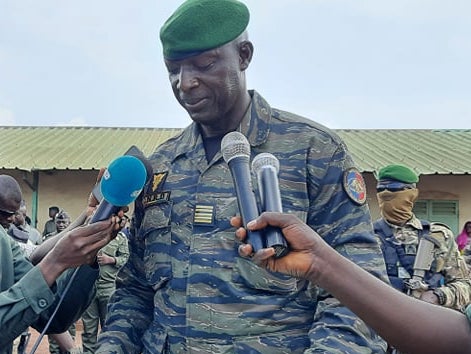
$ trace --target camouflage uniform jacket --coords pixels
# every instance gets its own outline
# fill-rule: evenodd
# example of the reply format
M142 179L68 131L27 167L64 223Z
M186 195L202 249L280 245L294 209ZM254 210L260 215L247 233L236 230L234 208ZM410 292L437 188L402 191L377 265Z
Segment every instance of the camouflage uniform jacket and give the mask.
M144 197L136 202L130 239L130 259L117 275L117 289L110 302L109 316L100 338L97 353L286 353L318 352L341 353L379 353L385 351L387 345L354 314L312 283L284 275L271 273L258 267L250 260L239 257L233 228L229 225L230 217L238 213L238 206L231 174L219 151L208 164L198 127L193 123L180 134L161 145L151 157L154 177L144 191ZM365 269L387 280L382 254L372 229L369 211L366 204L359 205L349 198L343 186L346 171L353 171L354 165L344 143L331 131L307 119L272 108L255 92L251 92L252 103L239 129L250 141L252 157L261 152L270 152L280 160L280 187L284 211L294 213L310 225L336 250Z
M452 231L442 223L430 223L430 235L435 241L436 245L433 252L433 261L430 269L430 273L435 274L440 274L442 279L436 288L440 289L445 296L445 302L443 306L459 310L463 310L471 301L471 282L467 266L457 247ZM392 232L393 242L404 247L406 253L412 254L416 254L419 242L419 230L424 229L421 221L414 215L404 226L400 227L387 223ZM397 273L408 273L401 276L409 278L413 275L403 269ZM401 268L400 264L397 268Z
M48 286L39 268L32 265L26 258L18 243L9 236L1 225L0 228L0 330L0 354L12 354L12 344L14 339L31 326L41 332L55 309L59 296L63 292L72 273L73 269L64 272L52 287ZM98 275L98 269L88 266L83 266L82 273L84 277L78 274L75 278L75 282L69 290L69 294L78 288L83 290L87 294L75 292L81 296L70 295L75 298L74 304L63 303L61 307L57 312L49 328L61 328L66 324L78 319L82 311L89 304L90 298L85 295L91 293L89 289L90 281L94 284L94 280Z
M127 260L129 256L128 241L125 235L120 232L119 234L99 251L102 253L115 258L116 263L112 264L100 265L100 274L96 282L97 292L104 292L109 293L109 291L114 289L115 285L115 281L116 275L119 269L124 265Z

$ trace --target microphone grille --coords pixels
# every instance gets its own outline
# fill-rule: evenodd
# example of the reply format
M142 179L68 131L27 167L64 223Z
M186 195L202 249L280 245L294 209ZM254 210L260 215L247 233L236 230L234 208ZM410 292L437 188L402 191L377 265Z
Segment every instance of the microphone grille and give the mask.
M226 134L223 138L221 142L221 150L224 159L227 163L231 160L236 157L250 157L250 145L247 139L244 135L239 132L231 132Z
M143 162L136 157L129 155L124 155L112 161L106 170L100 182L100 188L104 199L111 204L115 206L125 206L131 203L135 200L142 190L146 181L147 172Z
M261 169L267 167L273 167L278 175L279 169L279 161L273 154L269 153L261 153L257 155L253 158L252 165L252 169L257 175Z

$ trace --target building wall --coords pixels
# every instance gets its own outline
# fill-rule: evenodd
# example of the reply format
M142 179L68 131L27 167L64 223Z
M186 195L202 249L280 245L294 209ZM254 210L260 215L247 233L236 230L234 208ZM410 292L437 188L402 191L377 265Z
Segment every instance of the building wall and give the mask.
M417 186L419 190L419 199L448 200L455 200L459 202L459 230L460 232L465 222L471 219L471 175L422 175ZM367 187L367 199L373 220L377 219L380 215L375 190L376 184L376 180L372 173L363 173Z
M95 183L98 171L66 171L39 172L39 182L37 228L42 231L45 223L48 219L48 209L52 204L64 209L70 214L72 219L76 218L86 206L88 196ZM426 175L421 177L418 186L420 192L419 199L454 200L459 200L459 224L461 229L465 222L471 219L471 175ZM372 173L364 173L367 189L367 200L373 220L379 218L379 210L375 192L376 180ZM16 170L0 170L4 173L12 175L20 184L27 204L29 216L31 216L33 194L31 188L23 181L24 173ZM32 181L32 174L26 173L28 180Z
M36 228L41 232L43 231L45 222L49 219L48 210L50 206L54 205L68 212L72 220L79 216L86 206L89 194L96 181L98 171L69 171L57 171L39 172L38 177L38 190L37 221ZM25 182L24 177L31 183L33 178L32 174L16 170L3 170L1 173L9 174L19 182L27 207L28 215L32 218L33 198L33 192L29 185Z

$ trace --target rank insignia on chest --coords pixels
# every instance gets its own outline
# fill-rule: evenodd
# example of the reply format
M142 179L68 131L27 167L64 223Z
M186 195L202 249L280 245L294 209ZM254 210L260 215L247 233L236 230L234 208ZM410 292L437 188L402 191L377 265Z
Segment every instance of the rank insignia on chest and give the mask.
M166 172L155 173L152 180L150 187L152 192L161 191L162 189L163 184L164 184L168 174L167 170Z
M214 205L202 204L197 204L195 207L194 211L194 215L193 224L199 226L212 226L214 225L215 213L215 209Z
M167 170L166 172L155 173L152 179L147 185L145 189L145 193L142 200L143 204L145 208L162 202L170 200L170 191L162 191L165 182L168 174Z
M360 172L355 168L350 168L344 172L343 182L343 186L346 193L351 200L357 204L361 205L365 204L366 200L366 186L363 178Z

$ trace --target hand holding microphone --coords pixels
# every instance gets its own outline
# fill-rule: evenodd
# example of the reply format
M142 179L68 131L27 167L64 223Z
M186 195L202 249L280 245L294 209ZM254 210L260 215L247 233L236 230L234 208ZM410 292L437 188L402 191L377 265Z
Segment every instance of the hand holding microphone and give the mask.
M245 136L238 132L230 132L224 136L221 142L221 150L224 159L228 165L233 179L235 189L240 212L244 226L246 227L247 223L259 216L258 208L251 182L251 175L249 163L250 157L250 145ZM246 242L252 245L253 253L265 247L264 246L263 234L259 231L248 231Z
M103 197L91 220L89 225L68 231L61 239L57 235L58 240L51 252L48 252L38 265L47 283L52 284L55 280L58 284L58 299L51 310L50 316L46 323L37 323L37 326L42 328L41 333L33 347L31 353L34 353L46 333L59 333L63 332L80 317L82 313L89 305L93 294L94 285L99 273L92 267L86 265L110 239L110 227L97 222L108 219L135 200L140 193L146 181L147 174L146 165L136 156L124 155L114 160L104 172L99 184L100 191ZM60 276L67 267L81 265L76 268ZM70 252L75 248L78 252ZM70 314L71 308L75 312Z
M252 169L257 176L258 187L262 206L261 211L282 212L282 204L278 180L279 162L275 156L269 153L263 153L256 155L252 162ZM266 248L273 247L275 251L275 257L283 257L288 251L288 247L285 239L280 229L269 225L264 231L266 242Z

